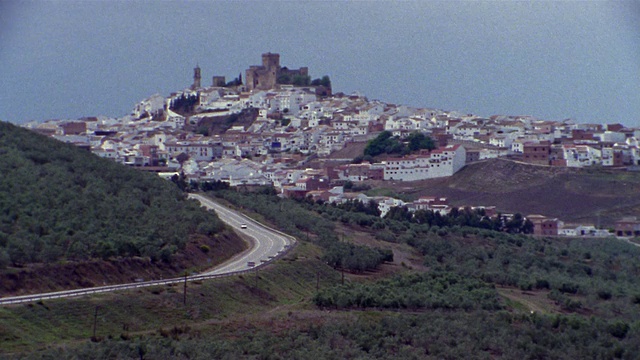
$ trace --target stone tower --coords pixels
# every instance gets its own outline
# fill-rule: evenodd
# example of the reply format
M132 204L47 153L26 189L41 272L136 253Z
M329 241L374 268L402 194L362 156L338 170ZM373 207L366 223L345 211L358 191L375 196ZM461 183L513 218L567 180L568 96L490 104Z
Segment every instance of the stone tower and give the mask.
M197 65L194 69L194 81L192 87L192 89L197 89L201 87L201 70L199 66Z
M262 54L262 61L263 65L266 69L275 71L276 73L280 68L280 55L276 53L269 53L271 52Z
M308 67L303 67L299 69L291 69L280 67L280 55L276 53L262 53L262 65L252 65L245 73L245 80L246 88L250 91L256 89L263 90L273 89L278 83L279 77L284 76L289 79L299 76L308 77ZM287 84L290 82L285 82L283 83Z
M212 81L212 86L217 87L224 87L226 83L225 80L225 76L213 76Z

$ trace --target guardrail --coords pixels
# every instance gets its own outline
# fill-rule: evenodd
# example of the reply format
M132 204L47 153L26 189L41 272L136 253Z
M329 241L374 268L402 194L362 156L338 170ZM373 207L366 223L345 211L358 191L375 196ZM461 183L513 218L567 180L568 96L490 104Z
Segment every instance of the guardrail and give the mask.
M97 287L63 291L40 294L19 296L4 298L0 298L0 305L8 305L35 302L45 300L73 297L123 290L128 290L148 287L175 284L186 282L184 277L175 278L142 282ZM292 245L281 250L276 256L260 262L254 267L248 269L219 274L195 275L185 277L187 282L199 281L234 276L254 272L263 267L279 259L288 253L298 242L292 237L286 234L292 241Z
M127 290L155 286L167 285L179 283L207 280L233 276L253 272L281 258L297 245L297 239L290 235L262 224L244 214L240 214L245 218L289 239L291 244L287 245L274 256L271 256L267 259L255 264L255 266L248 269L219 274L194 275L185 277L166 279L115 285L111 285L89 288L78 289L39 294L0 298L0 306L5 305L28 303L46 300L81 296L116 291Z

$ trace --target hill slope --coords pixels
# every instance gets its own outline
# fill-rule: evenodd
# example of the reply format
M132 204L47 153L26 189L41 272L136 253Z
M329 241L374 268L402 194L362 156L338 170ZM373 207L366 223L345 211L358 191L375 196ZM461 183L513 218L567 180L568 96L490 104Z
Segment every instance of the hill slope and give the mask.
M605 225L611 225L622 216L637 214L640 210L640 173L601 168L585 169L546 167L522 164L507 160L496 159L469 165L451 177L410 183L402 183L397 191L405 192L413 197L426 196L447 196L453 205L494 205L502 212L519 212L525 214L540 214L556 217L568 222L582 222Z
M124 270L113 272L111 267L137 269L146 273L176 273L183 269L194 265L192 261L218 263L244 248L244 243L225 229L224 225L214 214L201 209L198 203L187 199L174 185L156 176L125 167L77 148L31 132L7 123L0 123L0 243L0 269L35 264L49 264L44 271L33 269L4 271L0 288L10 292L19 291L31 280L50 277L51 283L61 286L91 285L90 279L83 279L85 274L60 278L52 268L65 269L71 274L82 268L77 262L94 261L86 270L95 270L104 274L94 280L100 283L122 280L115 275L120 272L129 279L139 277ZM97 264L96 259L113 260L108 266ZM208 245L209 252L197 250L201 245ZM59 281L73 282L74 277L79 278L75 284L66 284ZM74 267L59 262L74 261Z

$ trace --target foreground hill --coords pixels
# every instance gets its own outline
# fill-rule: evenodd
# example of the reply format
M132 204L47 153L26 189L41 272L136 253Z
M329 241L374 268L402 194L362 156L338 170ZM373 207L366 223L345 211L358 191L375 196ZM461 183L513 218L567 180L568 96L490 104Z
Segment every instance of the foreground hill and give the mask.
M610 226L621 217L640 213L640 173L601 168L583 169L552 167L529 165L501 159L495 159L468 165L452 177L411 183L400 183L396 191L406 193L412 197L427 196L446 196L453 205L477 205L496 206L501 212L519 212L523 214L541 214L546 216L557 217L566 222L582 222Z
M22 359L342 359L635 359L640 350L640 248L619 239L541 238L461 226L431 226L405 220L382 219L351 208L279 198L267 190L254 192L225 190L214 193L257 217L298 236L297 246L267 267L256 268L256 272L212 280L173 285L0 307L0 357ZM378 246L412 254L383 264L379 270L348 271L348 260L339 268L329 265L331 237L338 237L336 232L343 232L339 244L374 243Z
M201 209L198 203L187 199L175 185L156 176L125 167L77 148L34 133L7 123L0 123L0 246L0 289L10 293L22 292L29 287L39 288L46 284L51 289L116 282L138 278L172 274L201 263L218 263L244 248L244 243L225 229L224 225L214 214Z

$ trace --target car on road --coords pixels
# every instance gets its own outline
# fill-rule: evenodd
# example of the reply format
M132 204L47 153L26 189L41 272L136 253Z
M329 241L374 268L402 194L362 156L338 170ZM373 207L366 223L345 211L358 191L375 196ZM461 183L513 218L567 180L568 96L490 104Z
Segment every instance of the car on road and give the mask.
M247 228L247 224L243 223L239 226L243 229L246 229Z

